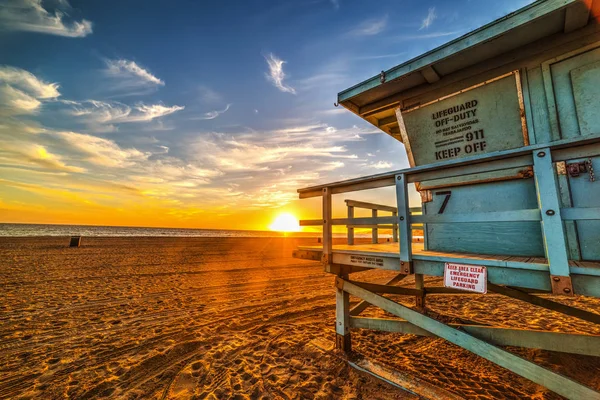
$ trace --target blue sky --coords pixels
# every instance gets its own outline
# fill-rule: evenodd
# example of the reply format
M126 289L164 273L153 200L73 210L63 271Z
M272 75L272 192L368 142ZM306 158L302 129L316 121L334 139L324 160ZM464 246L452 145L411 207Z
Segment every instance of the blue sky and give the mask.
M316 208L299 204L295 190L300 187L407 167L403 146L349 112L333 106L338 92L525 5L530 1L352 1L348 0L282 1L134 1L0 0L0 222L39 222L242 228L261 228L279 210L288 209L302 215Z

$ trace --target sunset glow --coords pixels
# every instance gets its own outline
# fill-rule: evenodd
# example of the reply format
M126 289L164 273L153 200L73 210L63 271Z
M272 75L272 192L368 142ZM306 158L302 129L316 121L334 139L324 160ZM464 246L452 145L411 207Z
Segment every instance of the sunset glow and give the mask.
M274 221L268 228L273 231L288 232L296 232L300 231L299 221L296 217L291 214L287 213L283 213L278 215Z

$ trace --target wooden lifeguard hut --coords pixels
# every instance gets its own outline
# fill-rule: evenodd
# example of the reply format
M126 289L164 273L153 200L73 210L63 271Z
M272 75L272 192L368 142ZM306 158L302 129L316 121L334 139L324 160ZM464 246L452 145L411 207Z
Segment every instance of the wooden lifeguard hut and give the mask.
M450 326L427 316L425 300L428 294L496 293L599 324L600 314L577 309L538 295L542 293L564 296L578 295L600 297L600 179L593 170L600 171L600 0L541 0L337 94L339 104L404 144L411 168L297 190L301 199L321 196L323 200L322 219L300 222L305 226L323 226L323 247L301 247L293 253L296 258L322 260L326 271L336 275L336 347L350 351L352 328L439 336L570 399L599 399L600 393L496 346L516 346L600 356L600 336L511 329L481 325ZM332 218L332 195L389 186L396 187L396 205L386 206L347 200L348 218ZM385 269L399 272L395 282L413 274L416 288L350 281L349 274L370 269ZM368 302L402 319L377 319L358 316ZM354 227L372 227L373 244L354 244ZM332 245L332 226L348 226L348 245ZM385 293L416 296L415 310L381 296ZM421 196L422 206L412 210L408 203L408 184L414 184ZM394 242L377 243L377 227L394 227ZM424 285L424 276L443 277L444 286ZM425 237L421 244L413 241L413 230L418 223ZM372 209L372 217L354 217L355 207ZM349 294L364 300L351 311Z

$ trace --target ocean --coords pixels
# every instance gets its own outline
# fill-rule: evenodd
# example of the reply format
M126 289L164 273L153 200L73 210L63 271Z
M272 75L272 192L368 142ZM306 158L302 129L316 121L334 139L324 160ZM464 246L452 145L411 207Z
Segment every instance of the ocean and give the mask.
M140 236L163 237L321 237L321 232L285 232L240 230L201 229L173 228L131 227L109 226L74 225L42 224L22 224L0 223L0 237L25 237L48 236L72 236L105 237L125 237ZM359 231L355 233L355 237L371 237L370 230L365 229L363 233ZM386 230L380 230L380 237L385 238L390 237ZM334 233L333 237L346 237L346 233Z
M317 237L321 234L317 232L294 232L288 233L268 231L233 230L205 229L163 228L141 227L102 226L80 225L62 225L40 224L20 224L0 223L0 237L58 236L113 237L149 236L156 237L285 237Z

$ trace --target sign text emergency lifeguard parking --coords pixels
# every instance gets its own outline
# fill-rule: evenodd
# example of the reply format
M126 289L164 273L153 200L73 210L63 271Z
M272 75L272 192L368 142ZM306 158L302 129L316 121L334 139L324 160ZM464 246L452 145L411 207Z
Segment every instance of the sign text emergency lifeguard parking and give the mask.
M487 292L487 271L486 267L482 266L471 265L451 263L446 263L444 271L444 286L450 288L486 294Z

